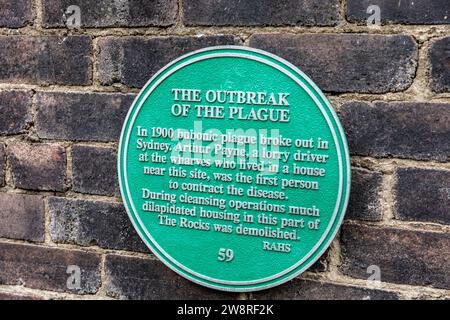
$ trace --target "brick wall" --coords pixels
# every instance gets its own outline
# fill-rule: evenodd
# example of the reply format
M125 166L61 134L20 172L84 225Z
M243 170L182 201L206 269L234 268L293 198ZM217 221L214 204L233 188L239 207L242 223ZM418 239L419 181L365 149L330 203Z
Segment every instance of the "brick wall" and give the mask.
M130 298L145 299L163 298L300 299L450 299L450 2L446 0L328 0L241 1L237 0L0 0L0 299ZM176 57L198 48L223 44L236 44L264 49L287 59L302 69L323 89L340 115L348 136L353 168L353 188L347 217L339 235L327 252L314 267L297 279L273 289L249 294L229 294L200 287L176 275L149 253L132 228L121 203L116 175L116 155L119 132L127 110L139 89L154 72ZM66 28L64 12L72 4L81 8L81 29ZM366 26L368 5L377 5L381 10L381 26ZM67 286L69 265L77 265L81 271L81 285L72 289ZM369 266L379 266L382 283L377 286L367 282Z

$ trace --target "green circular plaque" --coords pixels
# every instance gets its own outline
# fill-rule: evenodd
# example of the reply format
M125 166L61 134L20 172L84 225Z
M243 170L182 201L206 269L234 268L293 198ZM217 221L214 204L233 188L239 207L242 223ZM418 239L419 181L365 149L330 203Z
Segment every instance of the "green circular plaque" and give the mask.
M129 216L139 235L156 256L180 275L205 286L228 291L252 291L272 287L295 277L312 265L329 246L339 228L347 207L350 185L350 169L349 154L343 130L329 102L317 86L297 68L283 59L263 51L237 46L221 46L195 51L170 63L151 78L134 101L123 126L119 149L118 167L121 193Z

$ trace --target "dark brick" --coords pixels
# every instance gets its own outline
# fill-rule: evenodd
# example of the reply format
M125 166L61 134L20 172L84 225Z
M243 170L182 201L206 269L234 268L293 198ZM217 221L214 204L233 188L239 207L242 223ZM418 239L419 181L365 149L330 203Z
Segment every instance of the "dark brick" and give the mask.
M217 26L261 26L265 25L276 26L293 26L297 25L312 26L332 26L337 25L340 20L339 13L339 0L334 0L321 2L313 0L289 0L283 1L261 0L248 1L234 0L185 0L183 3L183 20L186 25Z
M6 160L5 149L4 144L0 143L0 187L4 186L5 184L5 176Z
M72 150L73 185L73 189L78 192L91 194L108 195L119 195L119 188L117 174L117 153L115 149L111 148L103 148L87 146L75 145Z
M42 298L38 297L38 296L20 293L16 293L4 291L5 292L0 291L0 299L1 301L5 301L12 300L10 301L25 300L42 300Z
M441 93L446 92L450 92L450 37L445 37L447 38L440 39L434 42L431 46L429 52L429 60L431 80L431 86L433 91ZM450 2L447 3L450 5Z
M446 24L450 23L450 2L447 0L409 0L403 1L381 0L347 0L347 20L351 22L356 22L366 24L367 18L373 14L373 12L367 13L367 8L371 5L376 5L380 7L380 19L383 24L388 23L415 24Z
M67 18L71 16L72 13L65 15L67 8L72 5L76 5L80 7L81 15L81 27L130 27L161 26L166 27L174 24L177 13L177 0L155 0L151 1L145 0L121 0L117 1L105 0L43 0L43 27L65 27Z
M106 277L106 290L108 295L123 299L149 300L170 299L174 300L183 299L233 299L238 297L238 294L227 293L206 288L195 284L183 278L175 273L158 260L153 260L134 257L129 257L114 255L107 255L105 263Z
M53 241L60 243L71 243L86 246L97 245L103 248L123 250L129 250L145 252L149 251L137 234L134 229L122 204L112 203L97 201L90 201L60 198L53 197L49 199L49 210L51 217L50 232Z
M129 37L108 37L99 40L98 44L100 48L99 63L98 65L100 82L104 85L109 85L115 82L119 82L131 87L141 87L149 80L151 76L168 63L184 54L200 48L211 46L237 44L237 40L232 36L204 36L200 37L179 37L157 38Z
M21 285L30 288L62 292L68 292L80 294L92 294L97 292L101 284L100 273L100 256L94 253L82 252L83 251L44 247L20 244L0 243L0 284L13 285ZM81 278L80 289L68 289L67 282L72 273L67 273L68 269L70 265L79 266L81 273Z
M33 20L34 16L32 8L32 0L0 0L0 27L14 28L18 28L26 26L28 24Z
M32 96L30 92L16 91L7 91L3 92L0 92L0 134L18 134L23 132L31 120L31 112L30 114L31 100Z
M400 220L413 221L433 222L437 223L450 224L450 171L434 169L404 168L399 168L396 173L397 181L395 189L396 195L395 217Z
M276 300L280 299L299 300L397 300L400 298L397 294L381 290L357 287L345 285L329 283L324 283L316 281L295 278L295 279L275 288L253 293L252 296L253 299Z
M87 85L91 83L91 78L92 68L90 56L92 51L90 38L87 36L70 36L66 37L58 36L0 36L0 82L11 83L48 84L73 85Z
M285 34L258 34L250 37L250 46L258 48L274 53L291 62L312 78L322 90L332 92L382 93L392 91L400 91L409 87L414 79L417 62L417 45L411 36L401 35L325 34L305 34L301 35Z
M24 189L39 190L62 191L64 190L66 174L66 156L64 148L53 144L31 144L18 142L8 146L8 155L15 186Z
M346 214L346 218L373 221L379 221L383 217L380 209L379 190L382 180L382 174L378 172L375 172L359 168L354 168L352 171L352 182L350 199L348 209Z
M45 233L45 227L44 206L42 197L34 195L17 194L9 193L0 193L0 237L32 241L44 242Z
M352 102L342 106L339 113L342 122L346 130L351 154L358 155L380 157L393 156L401 158L408 158L422 160L428 160L447 161L450 155L450 108L450 104L436 103L396 102L390 103L378 102L371 105L361 102Z
M37 94L37 105L36 126L38 137L50 139L63 139L85 141L118 141L123 122L135 96L133 95L116 94L82 93L42 92Z
M378 266L381 271L381 282L388 282L415 285L424 285L439 288L450 288L450 234L417 231L353 225L343 225L341 236L341 243L343 262L341 268L343 273L350 276L364 279L368 278L367 268L372 265Z

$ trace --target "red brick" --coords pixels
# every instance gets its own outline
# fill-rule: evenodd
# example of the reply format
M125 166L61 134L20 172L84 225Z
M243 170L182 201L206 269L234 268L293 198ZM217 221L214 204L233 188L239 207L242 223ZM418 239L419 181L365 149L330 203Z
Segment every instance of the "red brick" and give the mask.
M88 146L74 145L72 149L73 189L78 192L92 194L107 195L111 196L118 195L120 194L117 173L117 150L110 148L103 148Z
M450 170L411 168L399 168L396 172L396 180L395 191L396 195L395 216L398 220L428 222L450 224Z
M106 291L109 296L125 299L142 300L173 299L234 299L238 297L238 294L227 293L206 288L193 283L183 278L175 273L158 260L147 259L114 255L107 255L105 263L106 273Z
M380 19L383 24L391 23L406 24L446 24L450 23L450 2L447 0L415 0L403 1L381 0L347 0L347 19L351 22L357 22L365 25L367 20L374 12L367 13L368 6L375 5L380 8Z
M45 228L44 206L42 197L34 195L30 195L1 192L0 195L0 237L7 238L41 242L44 240Z
M409 87L414 79L417 62L417 44L412 36L404 35L344 34L256 34L250 37L250 46L274 53L294 64L310 77L323 91L338 92L382 93L392 91L402 91Z
M358 225L344 225L341 234L341 243L343 262L341 268L343 273L349 276L364 279L369 279L368 267L374 265L380 268L382 282L388 282L420 286L429 286L446 289L450 289L450 235L443 233L407 230L388 227L377 227Z
M91 57L92 51L91 39L87 36L39 36L10 35L6 36L0 36L0 83L50 84L69 85L89 85L92 81L91 77L92 69Z
M51 217L50 232L53 241L60 243L72 243L84 246L98 245L102 248L145 252L149 251L134 229L122 204L99 201L91 201L75 199L68 199L60 197L50 197L48 200L48 206Z
M445 37L432 42L429 51L429 62L431 82L431 87L433 91L440 93L450 92L450 37ZM450 1L445 0L449 6L450 5Z
M379 193L382 181L382 173L371 171L360 168L354 168L352 171L352 183L350 199L348 209L345 218L372 221L379 221L382 217Z
M55 144L32 144L17 142L8 146L8 155L11 166L12 174L15 186L22 189L60 191L64 190L66 174L66 158L65 149Z
M143 27L154 26L167 27L174 24L177 16L177 0L128 0L124 1L98 0L43 0L43 27L66 27L64 13L69 6L76 5L80 8L81 18L81 28L122 27Z
M100 258L97 254L73 250L53 248L49 248L31 245L6 243L0 243L0 284L13 285L22 285L29 288L62 292L67 292L81 294L93 294L97 292L101 284L100 273ZM72 289L68 288L67 283L70 274L67 273L69 266L79 266L81 273L81 281L79 289Z
M73 93L55 92L39 92L36 97L37 103L36 128L39 137L49 139L59 139L83 141L118 141L120 132L128 110L136 96L132 94L119 94L85 93L77 92Z
M106 37L99 40L98 44L100 48L99 63L98 61L99 79L102 85L108 85L118 82L126 85L130 87L142 87L157 71L168 63L182 55L198 49L211 46L226 45L233 45L239 43L236 37L229 35L219 35L221 36L181 37L148 38L142 37Z
M23 133L28 125L31 121L31 110L32 96L31 92L21 91L4 91L0 93L0 135L2 134L9 135Z
M450 156L450 111L450 104L440 103L400 102L376 102L372 104L361 102L351 102L343 105L339 111L339 116L347 134L350 153L356 155L378 157L387 157L392 156L400 158L405 158L421 160L435 160L443 162L447 161Z
M34 16L33 9L32 10L33 5L32 0L0 0L0 27L15 28L20 28L25 26L29 24L33 20Z
M339 0L320 1L312 0L286 0L282 1L264 0L240 1L242 0L183 0L183 20L186 25L193 26L272 26L293 26L297 25L312 26L332 26L337 25L340 20L339 11Z

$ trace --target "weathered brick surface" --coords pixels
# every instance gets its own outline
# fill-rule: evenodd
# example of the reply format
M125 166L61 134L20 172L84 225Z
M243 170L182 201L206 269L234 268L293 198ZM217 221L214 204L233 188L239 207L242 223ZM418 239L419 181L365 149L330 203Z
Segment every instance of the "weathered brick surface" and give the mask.
M115 82L119 82L131 87L141 87L149 80L151 76L168 63L183 54L205 47L211 46L237 44L237 41L234 36L203 36L199 37L179 37L157 38L129 37L108 37L100 39L98 43L100 48L100 52L98 65L100 82L104 85L109 85Z
M103 248L112 249L129 250L147 252L149 251L137 234L132 225L122 204L104 202L100 201L91 201L70 199L51 197L48 201L49 210L51 218L50 229L50 233L53 241L61 243L72 243L84 246L97 245Z
M206 288L195 284L183 278L172 271L161 262L157 260L153 260L134 257L129 257L114 255L107 255L105 263L106 275L106 290L108 295L123 299L140 299L145 300L168 299L233 299L238 297L238 294L227 293Z
M20 244L4 243L0 243L0 284L15 285L21 285L31 288L63 292L67 292L81 294L91 294L97 292L101 284L100 273L100 258L97 254L75 250L60 249ZM71 274L67 274L68 266L79 266L81 273L81 281L79 289L71 289L66 285Z
M431 80L431 86L433 91L441 93L442 92L450 92L450 37L446 37L433 42L430 48L429 53L429 60ZM450 5L450 2L447 3Z
M103 148L87 146L75 145L72 149L73 189L78 192L91 194L108 195L119 195L119 188L117 176L117 151L112 148Z
M45 228L44 205L43 200L41 196L20 194L6 193L1 192L0 195L0 237L7 238L41 242L44 241Z
M357 287L338 284L317 282L319 281L306 280L295 278L295 279L275 288L253 293L251 295L253 299L272 299L276 300L280 299L285 300L287 299L292 300L396 300L400 298L397 294L381 290Z
M42 84L79 85L87 85L91 83L91 75L92 69L90 57L92 51L90 38L87 36L70 36L66 37L58 36L0 36L0 83L19 83Z
M354 102L343 105L340 111L340 117L346 131L351 154L358 155L380 157L393 156L401 158L407 158L425 160L447 161L450 156L450 111L450 104L438 103L421 103L409 102L389 103L379 102L372 105L362 102Z
M417 63L417 45L411 36L401 35L336 34L305 34L301 35L285 34L255 34L250 39L250 46L268 51L284 58L298 67L311 78L323 91L341 92L381 93L391 91L400 91L409 87L413 80Z
M22 133L31 119L31 100L32 96L31 92L19 91L4 91L0 93L0 134L15 134Z
M156 1L140 0L114 1L107 0L43 0L43 27L64 27L68 18L74 13L65 14L69 6L74 5L80 7L81 19L81 27L133 27L156 26L169 26L174 24L177 13L177 0L154 0Z
M4 186L5 184L5 178L6 160L5 148L4 144L0 143L0 187Z
M368 17L372 15L374 12L367 13L367 8L371 5L377 5L380 9L380 20L384 23L419 24L446 24L450 23L450 2L447 0L410 0L402 1L380 0L347 0L347 8L346 13L348 21L366 23Z
M23 189L40 190L63 191L64 189L66 174L66 157L64 148L54 144L40 144L14 143L8 147L8 155L15 186Z
M382 175L381 173L359 168L354 168L352 171L352 182L350 199L348 209L346 214L346 218L351 219L357 219L371 221L377 221L381 220L382 216L380 205L379 193L382 181Z
M188 299L229 298L272 299L381 299L450 297L449 255L450 195L450 143L450 71L449 0L331 0L327 1L295 0L0 0L0 240L0 299L59 298L67 295L44 293L40 290L97 295L129 299ZM346 131L353 160L351 196L345 223L333 246L307 271L315 277L299 277L278 287L246 295L226 293L203 288L177 275L151 254L134 229L122 204L117 179L117 143L124 120L137 92L159 69L180 56L198 49L218 45L244 45L265 50L281 56L301 69L334 101ZM377 30L365 28L368 5L380 6L382 23L390 25ZM67 265L79 265L83 270L82 289L67 289ZM364 285L370 264L380 266L382 281L390 284L375 290ZM66 21L72 13L64 13L73 4L81 9L81 29L69 31ZM386 207L393 212L385 216Z
M50 139L63 139L85 141L118 141L122 125L128 110L133 102L134 95L116 94L82 93L40 92L37 96L36 130L39 137Z
M43 299L39 297L34 295L18 293L4 292L0 291L0 299L1 301L5 301L12 300L10 301L25 300L41 300Z
M337 25L339 21L339 0L334 0L321 2L312 0L289 0L285 1L259 0L250 1L230 0L185 0L183 3L183 20L186 25L217 26L262 26L266 25L275 26L296 25L319 26L330 26Z
M0 27L14 28L18 28L23 27L30 23L34 17L32 9L32 0L0 0Z
M397 182L395 188L396 196L395 217L400 220L415 221L433 222L437 223L450 224L450 171L446 170L425 169L413 168L399 168L396 173L396 178Z
M344 225L342 229L341 240L343 263L341 267L343 273L350 276L363 279L368 279L367 268L372 265L378 266L381 271L381 281L386 282L415 285L424 285L439 288L450 288L450 242L450 235L443 233L437 233L376 227L352 225Z

